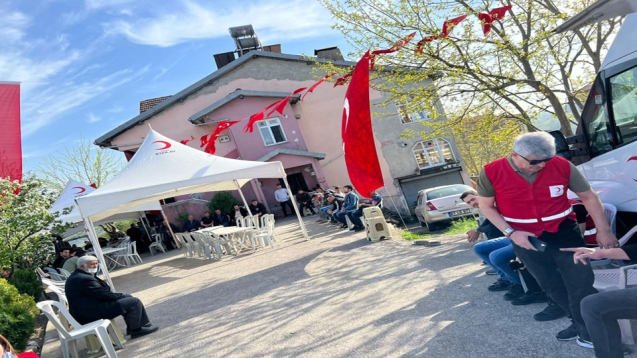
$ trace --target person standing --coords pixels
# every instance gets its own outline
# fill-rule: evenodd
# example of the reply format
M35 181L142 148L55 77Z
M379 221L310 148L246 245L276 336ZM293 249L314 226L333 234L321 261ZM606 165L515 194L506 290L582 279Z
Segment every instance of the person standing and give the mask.
M283 188L281 184L277 182L276 186L276 190L274 194L275 196L275 200L280 204L285 218L288 216L286 212L286 205L290 210L290 215L294 215L294 210L293 206L289 192L286 188Z
M478 182L479 206L486 217L512 241L516 254L549 297L572 317L572 325L557 334L557 340L576 340L579 346L593 348L590 336L580 311L581 299L598 292L593 288L594 276L590 266L573 264L572 255L559 249L584 246L584 240L575 219L575 214L567 197L569 189L578 195L596 224L598 245L603 248L611 248L620 245L611 231L600 199L580 172L567 160L557 156L553 136L544 132L532 132L515 137L512 154L487 164L480 174Z

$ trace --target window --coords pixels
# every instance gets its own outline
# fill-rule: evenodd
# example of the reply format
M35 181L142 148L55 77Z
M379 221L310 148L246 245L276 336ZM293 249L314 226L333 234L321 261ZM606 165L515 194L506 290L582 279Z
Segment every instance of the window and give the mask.
M612 136L609 130L608 118L606 114L606 105L605 92L603 84L603 79L598 75L595 81L588 97L581 117L582 119L581 125L583 125L588 137L587 139L591 150L590 156L594 157L612 150Z
M635 120L637 117L637 66L618 74L610 78L611 97L613 116L618 139L618 145L629 143L637 140L637 124Z
M409 103L405 104L396 104L397 111L401 119L401 124L406 124L413 123L419 121L425 121L430 119L429 115L424 111L414 111L411 107L415 107Z
M455 164L456 162L455 156L448 140L440 138L437 138L428 140L417 143L412 149L414 155L420 169L428 168L436 166L451 164Z
M266 146L287 142L287 140L284 133L279 118L274 118L257 122L258 127L262 137Z

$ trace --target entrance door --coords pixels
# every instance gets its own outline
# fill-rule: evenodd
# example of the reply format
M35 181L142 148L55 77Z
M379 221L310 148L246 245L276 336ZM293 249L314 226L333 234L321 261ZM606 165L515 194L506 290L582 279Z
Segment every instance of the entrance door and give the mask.
M304 178L302 173L293 173L295 174L290 174L287 176L287 180L290 186L291 192L292 190L292 195L296 195L296 194L300 188L301 189L307 192L308 190L307 184ZM285 185L282 179L279 179L280 182L282 186L286 186Z

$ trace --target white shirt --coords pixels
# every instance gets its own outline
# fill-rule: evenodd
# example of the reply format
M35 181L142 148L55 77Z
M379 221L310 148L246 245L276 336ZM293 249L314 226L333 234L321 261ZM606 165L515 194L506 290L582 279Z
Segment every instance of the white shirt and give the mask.
M238 219L242 218L243 217L240 210L236 210L235 213L235 220Z
M290 199L290 196L287 190L288 189L282 188L277 190L276 190L274 194L275 194L275 198L277 201L278 202L285 202Z

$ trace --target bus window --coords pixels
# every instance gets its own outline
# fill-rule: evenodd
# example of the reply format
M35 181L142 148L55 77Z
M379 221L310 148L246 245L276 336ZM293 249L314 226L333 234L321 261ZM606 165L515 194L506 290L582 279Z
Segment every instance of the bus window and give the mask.
M594 157L612 150L612 136L608 129L609 125L606 113L605 104L606 101L602 78L598 75L586 101L582 115L580 125L584 125L584 129L590 149L590 157Z
M610 78L610 84L613 115L618 136L619 145L630 143L637 139L637 125L635 121L637 117L637 67L633 68L618 74Z

